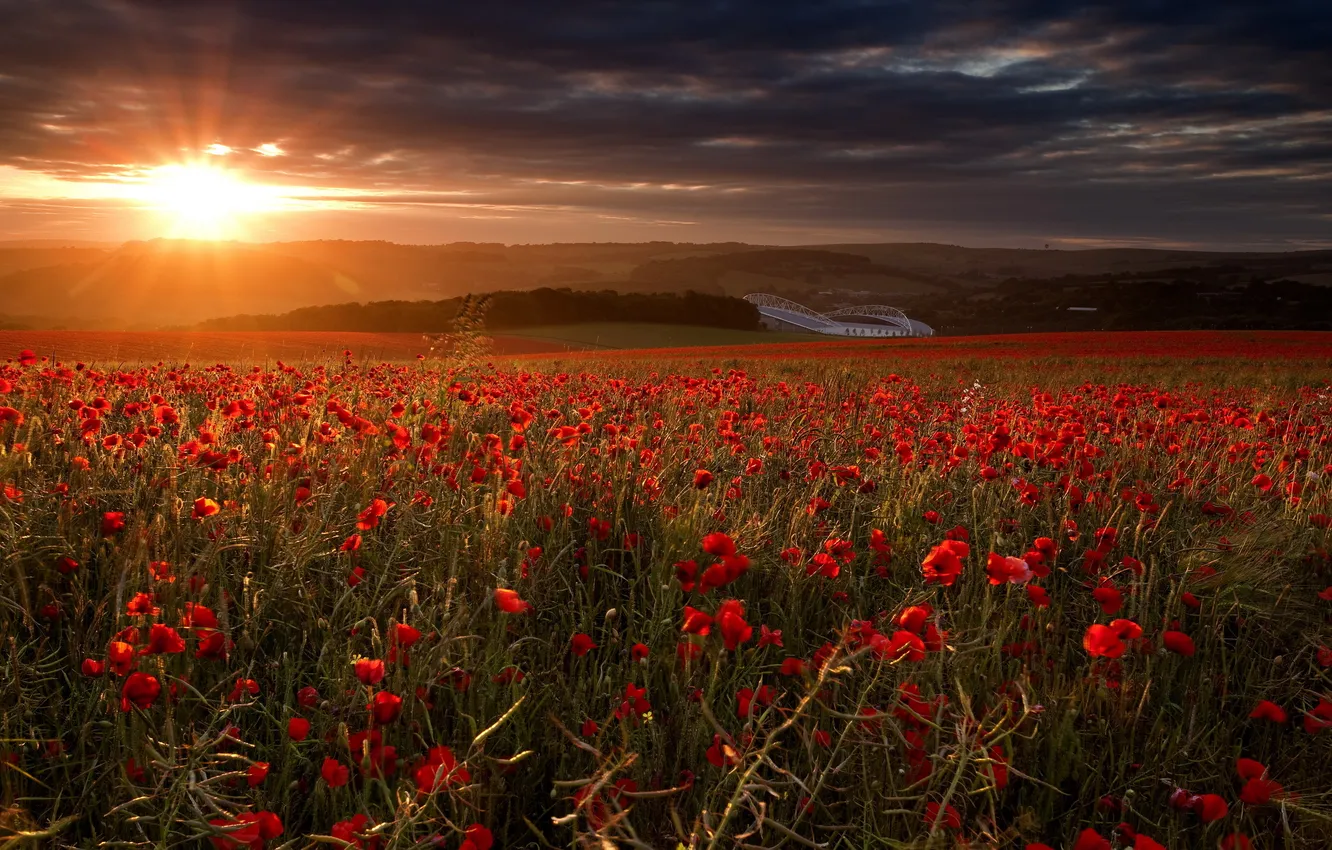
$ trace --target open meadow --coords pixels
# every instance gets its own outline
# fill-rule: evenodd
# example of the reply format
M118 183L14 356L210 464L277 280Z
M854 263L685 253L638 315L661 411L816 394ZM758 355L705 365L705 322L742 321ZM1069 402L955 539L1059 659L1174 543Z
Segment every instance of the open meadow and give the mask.
M51 331L42 342L0 351L0 673L0 848L375 848L997 848L1273 850L1332 846L1332 335L1305 333L1077 334L583 352L528 348L426 353L404 340L265 341L218 333L197 348L101 349Z

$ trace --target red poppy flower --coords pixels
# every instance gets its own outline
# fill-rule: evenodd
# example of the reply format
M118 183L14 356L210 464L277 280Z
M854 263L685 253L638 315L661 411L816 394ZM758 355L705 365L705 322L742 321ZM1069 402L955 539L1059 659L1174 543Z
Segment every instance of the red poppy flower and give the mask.
M957 540L947 540L933 548L922 563L925 584L937 583L950 588L963 570L962 559L969 555L970 548L967 543Z
M122 531L126 526L123 512L107 512L103 514L101 522L101 535L104 537L109 537Z
M1094 624L1087 629L1083 639L1083 645L1087 652L1094 657L1118 658L1123 655L1126 647L1122 641L1118 632L1112 627L1099 624Z
M703 469L695 470L693 485L695 489L703 490L713 481L713 475L710 471Z
M330 828L330 835L344 842L353 850L379 850L381 843L379 838L364 836L368 829L372 825L369 817L364 814L359 813L349 819L337 822Z
M220 510L219 504L215 501L206 497L200 497L194 501L191 515L193 519L200 520L217 514Z
M1256 760L1245 758L1238 758L1236 764L1236 771L1238 776L1242 779L1247 780L1264 776L1267 772L1266 766Z
M1072 850L1111 850L1112 844L1092 828L1086 828L1079 833L1078 837L1073 846Z
M1010 773L1009 766L1003 747L999 744L989 747L989 752L990 763L983 766L993 781L995 788L1001 791L1007 787Z
M1205 794L1197 796L1193 804L1193 809L1200 819L1208 823L1224 818L1228 812L1228 806L1223 798L1215 794Z
M875 656L892 662L901 661L917 662L926 659L926 648L924 642L918 635L906 630L898 630L889 638L883 635L875 635L871 642Z
M349 777L349 769L344 765L335 759L326 757L321 766L321 776L327 785L332 788L342 787L347 784Z
M294 717L289 720L287 728L288 734L291 739L298 742L306 740L311 727L310 721L299 717Z
M991 585L1001 585L1005 583L1021 584L1031 579L1033 574L1031 569L1027 562L1019 558L1002 556L992 552L987 556L986 571Z
M122 688L121 703L121 711L126 712L130 711L131 705L142 710L150 708L156 701L161 691L161 685L156 677L146 673L136 672L129 675Z
M1196 650L1193 640L1185 633L1173 630L1167 630L1162 637L1162 642L1169 651L1184 656L1193 656Z
M125 771L130 781L136 784L142 784L147 780L148 776L147 772L142 766L138 765L133 757L128 757L125 763Z
M186 648L185 640L171 627L159 623L151 625L148 644L138 651L142 655L157 654L174 654L183 652Z
M133 669L135 662L135 653L132 645L121 640L113 640L108 647L107 657L114 673L118 676L123 676L127 674Z
M1332 702L1325 698L1320 698L1318 705L1313 709L1305 713L1303 723L1306 733L1313 735L1332 727Z
M1142 627L1132 620L1122 619L1111 620L1110 627L1115 630L1122 640L1135 640L1141 637L1143 633Z
M533 606L520 598L519 594L514 590L503 588L497 588L494 593L494 601L497 608L508 614L523 614L533 610Z
M248 850L263 850L266 841L275 839L283 833L284 827L279 817L271 812L263 811L256 813L242 813L231 819L210 819L209 824L219 829L222 834L209 838L215 850L231 850L231 848L248 848Z
M931 801L926 804L925 813L925 823L931 829L944 828L954 830L960 830L962 825L960 813L951 805L942 806L938 801Z
M1264 776L1260 775L1248 779L1241 791L1240 797L1241 801L1248 805L1263 805L1269 802L1273 796L1279 797L1284 790L1282 785Z
M686 560L672 564L675 570L676 578L680 585L682 591L689 592L693 590L696 584L698 572L698 565L696 561L692 560Z
M220 631L209 629L201 629L197 631L198 643L194 657L201 660L227 660L228 648L228 643L224 634Z
M714 621L711 615L687 605L684 608L684 616L681 630L687 633L707 636L710 632Z
M182 618L181 625L197 627L218 628L219 623L215 614L212 610L205 606L187 601L185 605L186 612Z
M898 625L902 628L919 634L928 620L933 614L933 608L928 604L908 606L896 619Z
M597 648L597 645L589 635L582 633L577 633L572 636L570 643L570 650L576 657L583 657L591 650Z
M1108 615L1116 615L1122 606L1122 595L1120 591L1111 585L1105 584L1096 588L1091 595L1100 606L1103 612Z
M631 660L636 662L646 660L650 654L650 650L648 646L642 643L635 643L631 648Z
M385 678L385 665L383 660L378 659L360 658L354 664L354 671L357 678L361 683L367 686L372 686L377 684Z
M160 609L154 605L154 595L147 593L140 592L135 594L133 598L126 604L126 613L130 616L156 616L160 613Z
M420 630L407 624L397 623L392 626L389 633L389 639L390 647L388 655L388 661L393 662L401 661L405 666L408 662L407 655L405 651L419 641L422 635Z
M1249 716L1252 719L1261 719L1270 721L1274 723L1283 724L1288 721L1288 715L1281 707L1270 701L1266 700L1262 700L1255 707Z
M626 684L623 697L615 712L615 718L621 720L631 717L640 717L651 711L652 707L646 698L646 688L638 687L631 682Z
M441 791L452 785L464 785L471 781L471 775L465 767L459 766L451 750L446 746L438 746L430 749L425 762L414 770L412 775L420 793L429 794Z
M247 695L252 697L258 695L260 691L259 683L254 679L242 678L236 678L233 689L228 697L228 701L235 702L242 700Z
M95 677L103 675L105 671L105 663L91 659L85 659L81 665L81 671L84 676L91 677Z
M388 691L381 691L376 693L367 707L377 724L384 725L394 722L400 716L402 705L402 698Z
M719 606L716 613L715 622L723 638L724 643L728 651L735 651L739 645L749 641L754 629L743 619L744 607L740 600L731 599L723 602Z
M750 564L748 557L741 555L728 555L722 557L721 561L712 565L705 570L700 582L700 592L705 593L712 589L722 587L740 577L748 568Z
M360 530L369 530L377 527L389 509L389 505L385 500L376 498L358 516L356 527Z
M737 548L733 540L726 534L719 532L715 532L707 535L702 539L701 548L708 554L718 557L732 556L737 554Z
M769 706L773 704L774 694L771 687L763 684L757 691L749 688L741 688L737 693L737 716L742 719L749 719L752 707L756 715L761 712L753 705L756 703L761 706Z
M472 824L466 828L463 842L459 845L459 850L491 850L493 843L493 837L490 830L479 824Z
M825 553L818 553L813 556L810 563L806 565L806 575L811 576L819 574L827 578L836 578L840 573L840 564L831 556Z
M270 765L266 762L256 762L251 764L247 771L247 783L250 788L256 787L264 782L268 775L270 770Z
M734 766L740 763L739 753L728 741L724 741L719 734L714 734L713 742L706 752L706 756L709 763L716 767L722 767L727 764Z
M264 840L260 832L260 825L257 819L245 814L232 819L215 818L209 820L209 824L218 829L221 834L210 838L210 842L215 850L228 850L244 848L251 850L263 850Z

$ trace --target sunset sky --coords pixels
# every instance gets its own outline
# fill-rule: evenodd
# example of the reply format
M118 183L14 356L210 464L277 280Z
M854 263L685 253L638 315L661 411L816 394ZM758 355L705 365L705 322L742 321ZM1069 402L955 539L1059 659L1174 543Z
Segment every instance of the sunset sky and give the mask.
M543 0L537 2L0 0L0 240L95 240L208 235L259 241L334 238L405 242L742 241L773 244L937 240L968 245L1133 246L1286 249L1332 246L1332 9L1328 0L1031 2L594 2Z

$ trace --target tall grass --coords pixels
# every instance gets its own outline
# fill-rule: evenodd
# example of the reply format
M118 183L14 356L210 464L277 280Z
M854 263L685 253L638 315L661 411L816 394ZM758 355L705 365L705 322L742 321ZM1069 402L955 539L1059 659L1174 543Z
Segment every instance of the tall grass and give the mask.
M827 847L1075 846L1089 828L1127 847L1137 831L1169 847L1214 847L1239 832L1260 848L1329 846L1327 695L1330 635L1326 506L1328 398L1298 366L1260 379L1225 369L1117 363L1108 381L1095 361L920 362L890 371L875 363L734 360L717 370L632 360L457 366L148 367L124 372L35 364L5 368L0 420L3 682L0 698L0 839L21 847L246 846L483 847L482 825L500 846ZM720 561L700 548L712 532L726 533L750 566L713 591L682 590L676 563ZM1042 536L1057 546L1039 608L1023 583L990 583L987 554L1027 558ZM121 704L128 674L84 672L117 638L136 647L132 664L163 688L145 708ZM740 600L752 634L728 650L720 621L706 635L681 632L685 605L714 615L724 600ZM1143 628L1120 658L1093 658L1083 644L1088 627L1119 618ZM926 584L921 561L950 534L970 545L955 585ZM1258 760L1284 789L1262 805L1242 803L1237 758ZM177 629L186 651L148 653L152 623ZM837 539L851 543L835 576L806 568ZM884 647L900 631L926 636L919 660ZM378 723L369 707L381 692L402 698L400 717ZM1123 608L1108 615L1091 592L1104 584L1120 591ZM223 633L227 657L195 657L212 629ZM273 836L237 816L271 811L283 828ZM385 660L383 681L364 684L356 660ZM504 613L495 589L513 589L532 611ZM1261 699L1283 707L1288 722L1249 718ZM930 605L928 627L896 620L911 605ZM1194 655L1167 650L1165 631L1188 634ZM326 758L349 770L345 786L322 775ZM186 620L192 604L215 613L216 626ZM1202 795L1218 794L1229 810L1213 821ZM401 624L421 632L411 647L394 638ZM288 733L293 717L312 724L303 741ZM575 634L596 645L583 655L570 651ZM383 517L357 520L379 498Z

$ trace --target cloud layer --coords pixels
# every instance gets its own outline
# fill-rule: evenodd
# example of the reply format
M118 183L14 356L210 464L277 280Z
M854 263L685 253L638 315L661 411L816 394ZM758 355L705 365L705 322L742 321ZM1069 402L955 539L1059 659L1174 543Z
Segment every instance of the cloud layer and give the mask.
M393 239L396 226L436 242L486 233L504 241L570 238L748 239L773 242L891 239L1023 244L1047 241L1293 247L1332 243L1332 7L1320 0L1279 2L962 2L602 2L575 0L490 3L104 0L0 0L0 166L91 184L225 145L225 161L257 180L319 189L343 202L302 224L275 222L284 235L317 226ZM107 223L115 205L30 198L12 189L0 210L0 238L32 224L31 206L56 206L46 219Z

